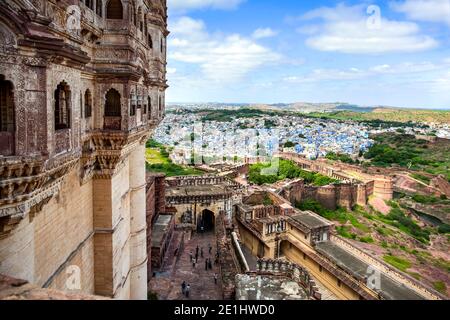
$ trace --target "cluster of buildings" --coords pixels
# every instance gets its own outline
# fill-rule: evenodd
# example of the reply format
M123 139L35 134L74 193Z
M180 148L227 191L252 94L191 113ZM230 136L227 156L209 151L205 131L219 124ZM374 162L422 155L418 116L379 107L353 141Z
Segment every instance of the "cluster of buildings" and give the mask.
M433 290L423 286L416 280L402 273L396 271L385 263L370 256L335 234L333 223L311 211L302 211L295 209L285 195L265 189L255 190L241 186L229 177L208 175L200 177L180 177L165 179L165 211L171 213L173 217L163 230L156 222L153 227L153 238L166 239L163 247L169 247L176 237L171 233L183 233L188 238L193 237L204 223L217 235L219 258L224 299L252 300L257 299L297 300L338 299L362 299L366 300L389 299L441 299L442 297ZM159 251L152 248L152 260L164 260ZM153 264L155 272L159 269L159 265ZM182 250L183 243L180 242L178 251ZM161 229L167 236L161 235ZM373 276L378 280L372 282Z
M293 116L265 116L250 118L237 118L229 122L206 121L202 123L202 116L196 113L182 112L184 113L170 113L156 130L154 138L159 142L174 148L173 153L173 160L178 163L190 163L193 155L202 155L205 162L225 161L242 162L247 158L258 156L270 156L287 146L289 150L311 159L323 157L330 152L345 154L357 157L359 153L367 150L374 143L369 137L370 132L368 128L358 123L306 118Z

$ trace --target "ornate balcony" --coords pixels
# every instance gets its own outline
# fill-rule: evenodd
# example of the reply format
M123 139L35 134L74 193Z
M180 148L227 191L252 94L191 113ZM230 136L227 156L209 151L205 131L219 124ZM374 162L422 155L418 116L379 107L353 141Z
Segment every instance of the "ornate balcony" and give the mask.
M105 116L104 119L104 130L121 130L121 122L122 118L117 116Z

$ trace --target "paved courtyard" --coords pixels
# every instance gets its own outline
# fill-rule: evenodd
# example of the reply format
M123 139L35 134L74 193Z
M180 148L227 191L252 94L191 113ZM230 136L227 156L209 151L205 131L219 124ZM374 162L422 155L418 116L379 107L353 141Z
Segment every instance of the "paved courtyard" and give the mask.
M150 290L156 293L160 300L188 300L181 292L181 284L185 280L191 287L189 300L222 300L222 287L219 267L214 264L216 249L216 239L213 232L203 234L194 234L191 240L185 240L184 248L178 260L176 259L174 251L181 236L179 233L175 233L173 242L167 254L168 260L164 269L151 280ZM199 253L198 262L194 269L189 253L192 251L195 256L197 246L203 248L204 256L202 259ZM211 258L213 265L212 270L205 270L205 259ZM214 273L218 273L218 279L217 284L214 283ZM210 255L208 251L208 243L213 247Z

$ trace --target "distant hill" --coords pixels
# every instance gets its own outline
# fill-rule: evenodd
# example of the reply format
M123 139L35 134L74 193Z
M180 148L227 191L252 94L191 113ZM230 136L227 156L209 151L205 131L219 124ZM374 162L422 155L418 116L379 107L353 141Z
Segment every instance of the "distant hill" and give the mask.
M411 109L382 106L362 106L340 102L328 103L319 103L298 102L294 103L258 104L220 103L187 103L169 104L169 109L176 108L196 109L227 110L254 109L268 111L276 111L291 112L311 114L318 116L323 113L326 117L345 120L347 119L363 121L366 120L375 120L405 122L411 121L414 122L421 122L450 123L450 110Z

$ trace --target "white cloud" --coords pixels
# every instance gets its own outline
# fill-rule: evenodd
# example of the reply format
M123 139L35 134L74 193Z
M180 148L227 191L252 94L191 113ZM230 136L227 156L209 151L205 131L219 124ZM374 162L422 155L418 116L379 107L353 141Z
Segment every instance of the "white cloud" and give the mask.
M233 9L246 0L168 0L168 5L169 9L178 10L184 10L201 9L205 8L218 9Z
M268 38L276 36L278 33L278 32L273 30L270 28L259 28L253 32L252 36L255 40L256 39Z
M409 19L413 20L431 22L444 23L450 26L450 0L408 0L404 1L396 1L390 3L390 7L394 10L405 14Z
M242 78L252 71L265 65L278 62L282 57L275 53L270 49L260 45L253 40L242 36L238 34L225 35L219 34L211 34L207 32L205 25L201 20L195 20L189 17L183 17L173 22L171 28L172 34L169 40L169 59L176 62L191 64L198 66L202 73L198 75L208 80L227 82L231 82Z
M363 69L353 67L351 68L339 70L340 69L316 69L308 74L300 76L289 76L282 79L286 82L293 83L309 83L327 81L336 81L355 80L386 75L392 75L397 76L415 74L420 74L432 72L447 72L450 67L450 61L446 58L439 64L428 62L407 62L396 65L383 64Z
M168 67L167 70L167 74L172 75L176 73L177 71L177 69L175 68Z
M307 38L306 43L311 48L322 51L347 53L354 54L378 54L390 52L415 52L430 49L437 46L437 41L431 37L421 34L419 26L413 22L396 21L380 18L380 27L376 28L372 26L368 25L369 17L366 13L367 7L363 5L352 6L348 6L341 4L334 8L324 7L310 11L300 18L301 21L321 20L323 23L319 26L316 22L312 27L304 26L299 31L305 33L305 29L311 35Z

